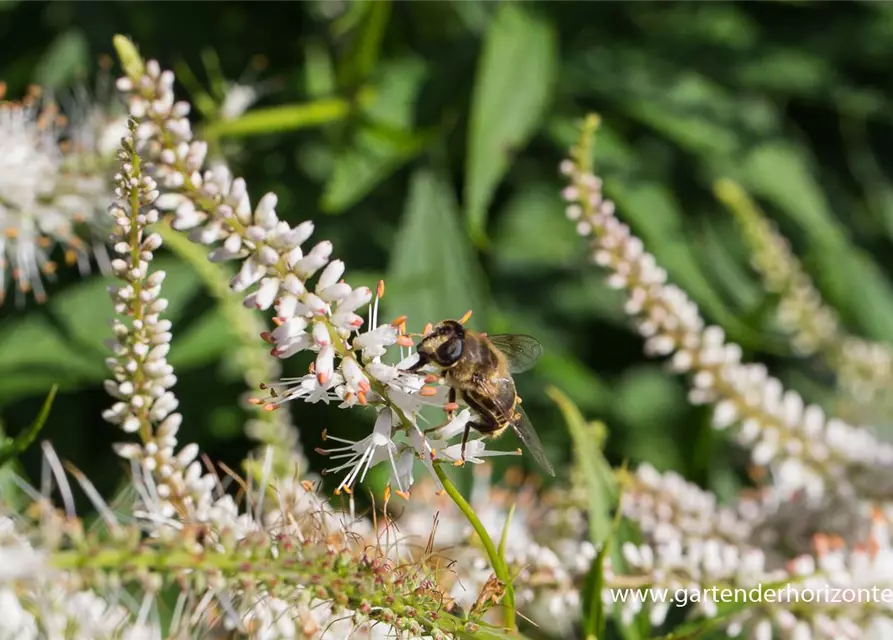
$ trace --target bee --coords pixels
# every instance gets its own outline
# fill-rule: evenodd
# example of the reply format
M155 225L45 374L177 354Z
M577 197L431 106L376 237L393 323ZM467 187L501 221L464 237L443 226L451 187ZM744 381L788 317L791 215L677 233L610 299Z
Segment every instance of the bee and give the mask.
M486 437L499 437L508 427L512 428L536 460L553 477L554 471L543 451L541 443L521 405L512 375L530 369L541 355L544 347L534 338L527 335L513 334L487 335L466 329L459 321L446 320L439 323L423 336L417 347L418 361L407 370L417 371L429 363L441 367L446 382L449 387L449 403L455 403L459 393L464 401L478 416L467 423L462 439L461 460L464 461L466 444L472 427Z

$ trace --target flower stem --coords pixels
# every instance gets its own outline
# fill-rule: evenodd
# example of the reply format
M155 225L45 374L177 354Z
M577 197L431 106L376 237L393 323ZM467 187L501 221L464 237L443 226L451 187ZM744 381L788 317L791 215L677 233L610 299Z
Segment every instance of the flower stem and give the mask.
M480 539L484 547L497 578L505 585L504 607L505 615L505 626L511 630L516 631L514 595L511 576L503 557L501 556L482 523L471 506L464 498L442 469L440 464L434 463L434 469L446 492L465 516Z

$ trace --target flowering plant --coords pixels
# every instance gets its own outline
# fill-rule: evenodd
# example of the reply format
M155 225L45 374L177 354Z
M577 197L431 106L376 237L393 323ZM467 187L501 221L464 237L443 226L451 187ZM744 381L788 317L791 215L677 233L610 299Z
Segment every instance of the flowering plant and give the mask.
M892 604L876 595L891 585L888 470L893 464L893 448L870 429L835 418L744 358L743 350L703 316L623 221L591 168L591 146L598 118L590 117L562 167L567 216L590 243L592 260L608 274L608 285L627 294L623 309L645 341L645 351L690 379L690 402L712 406L712 425L749 451L759 485L728 504L676 474L641 463L634 472L607 469L596 430L561 392L554 390L575 442L574 467L554 486L541 491L511 474L494 484L488 458L504 454L482 437L454 443L474 415L449 401L439 370L416 373L415 337L407 332L408 317L381 318L385 287L352 286L330 240L312 242L314 223L291 224L277 214L278 198L271 192L252 202L249 189L192 129L190 104L175 96L175 75L155 60L144 61L128 38L114 39L124 72L115 84L128 111L126 119L100 119L110 129L67 151L55 109L31 98L3 107L0 140L22 175L1 187L0 213L15 242L8 250L20 290L42 292L38 271L53 272L47 253L54 241L82 252L63 205L70 196L96 212L96 199L107 195L111 205L92 227L109 233L112 314L106 391L112 399L102 417L121 432L114 452L129 465L130 494L123 507L108 504L84 472L63 463L49 443L42 444L48 480L39 492L21 482L33 503L20 512L5 504L0 527L1 637L139 638L211 636L232 633L260 638L445 637L518 637L519 618L553 636L606 637L608 622L625 633L665 625L671 606L689 605L693 620L674 637L720 629L730 636L856 638L889 632ZM167 318L166 273L157 267L156 255L165 245L197 266L240 336L239 356L255 411L244 430L260 443L238 473L207 459L195 442L187 442L171 357L175 325ZM735 183L723 181L717 191L740 217L767 288L779 294L781 321L800 352L823 355L849 392L864 402L874 402L890 375L889 347L846 336L784 241ZM342 505L328 498L309 469L290 416L297 402L372 414L371 432L355 439L323 433L325 457ZM119 135L114 167L98 161L79 174L71 157L107 135ZM355 495L373 467L387 469L383 504L361 514ZM832 600L804 608L806 594L825 588L875 593L873 602ZM306 353L313 360L307 375L281 379L279 362ZM93 527L78 516L70 478L88 496L99 518ZM783 593L779 598L728 604L716 594L729 590ZM470 500L455 485L448 468L475 470ZM406 502L399 518L391 508L394 496ZM221 264L238 265L230 278ZM251 342L260 335L266 351Z

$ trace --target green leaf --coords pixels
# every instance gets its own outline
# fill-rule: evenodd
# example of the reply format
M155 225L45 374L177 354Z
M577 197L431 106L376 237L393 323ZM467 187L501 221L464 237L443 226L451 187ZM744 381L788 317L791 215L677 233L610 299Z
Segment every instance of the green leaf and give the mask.
M311 102L254 109L237 118L229 120L219 120L210 124L203 130L208 137L242 137L262 135L319 126L343 120L350 114L351 106L347 100L336 98L315 100Z
M831 211L821 189L813 176L807 151L798 145L787 141L778 141L761 145L749 153L744 160L742 169L744 182L754 193L770 200L792 219L800 225L812 240L822 245L838 244L845 236L844 227Z
M34 74L34 81L43 87L52 88L63 86L67 84L88 68L89 47L86 37L79 29L72 29L61 34L54 40L36 68Z
M312 41L305 46L305 90L308 95L315 98L332 95L335 91L335 80L331 56L322 42Z
M847 320L859 328L869 338L893 342L893 325L890 321L893 316L893 287L883 271L868 253L848 243L829 247L818 247L810 255L814 272L823 292Z
M486 281L474 251L462 229L455 197L446 180L427 169L420 169L413 175L403 219L394 247L388 273L386 303L388 308L399 314L408 314L417 323L460 317L467 309L473 309L477 319L487 311L482 284Z
M363 3L364 14L359 24L359 32L353 40L353 45L349 53L341 58L341 70L340 79L342 85L353 86L365 80L375 69L380 54L383 37L391 14L391 3L387 0L377 0Z
M576 466L583 474L585 481L589 506L589 529L591 542L596 545L600 544L608 538L612 524L611 511L617 496L617 489L612 470L603 453L603 446L607 433L605 425L599 422L587 422L580 411L568 397L555 387L548 387L546 392L558 406L565 420L574 443L574 457Z
M113 315L113 308L107 292L110 278L94 277L53 295L47 304L9 322L0 335L0 376L3 380L0 390L0 402L27 395L56 383L64 390L99 381L109 375L103 360L111 354L104 342L112 336L107 322ZM168 273L162 294L170 302L165 316L175 324L172 352L177 350L177 322L189 301L200 288L199 280L184 263L165 257L156 260L153 266Z
M626 445L625 451L635 459L645 459L659 468L680 468L684 461L684 452L679 438L674 438L670 427L689 411L683 387L678 380L669 376L657 366L651 364L626 370L613 386L613 409L619 419L623 421L625 428L623 434Z
M168 359L171 365L177 368L193 368L202 366L212 361L231 350L234 345L230 321L218 306L210 310L194 321L186 331L176 336Z
M371 191L399 169L421 153L435 137L429 133L414 134L406 133L395 137L392 132L380 130L368 123L359 131L352 146L344 151L335 158L333 170L323 194L320 205L323 211L333 214L342 213L367 196Z
M434 138L435 131L415 131L413 127L415 103L430 70L422 58L408 57L383 66L381 84L377 87L373 98L366 102L362 110L363 120L349 145L335 158L333 171L325 187L320 208L329 213L341 213L359 201L398 169L418 155Z
M493 249L498 264L508 270L541 269L545 267L573 268L585 258L586 248L572 224L568 224L562 213L566 205L553 185L539 183L523 187L506 206L500 217L501 223L496 233Z
M24 452L33 442L45 424L50 412L58 387L57 385L53 385L38 415L28 429L25 430L14 439L6 438L5 442L0 446L0 468L8 462Z
M515 510L515 503L512 504L506 516L498 548L498 553L503 562L506 563L505 552L507 541L511 523Z
M487 31L475 79L468 134L464 200L468 226L475 242L484 242L488 206L500 181L508 170L512 156L524 146L537 129L550 100L558 61L556 37L552 26L524 5L516 3L502 3Z
M606 619L602 597L604 585L604 577L605 561L610 552L612 540L616 539L622 518L622 509L616 508L611 525L611 535L606 539L593 560L585 581L582 598L584 604L583 617L584 634L587 639L594 640L605 637ZM620 499L618 495L618 504Z

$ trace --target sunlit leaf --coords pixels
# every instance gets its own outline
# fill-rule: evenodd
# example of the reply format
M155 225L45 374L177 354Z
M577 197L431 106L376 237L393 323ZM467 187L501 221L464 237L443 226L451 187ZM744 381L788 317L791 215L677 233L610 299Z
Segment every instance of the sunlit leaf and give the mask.
M617 495L617 489L612 470L603 453L603 446L607 436L606 426L601 422L588 423L580 411L567 396L555 387L549 387L546 392L558 406L561 411L574 443L574 459L576 468L584 477L589 507L588 516L590 539L595 545L606 540L611 530L612 522L611 514Z
M254 109L235 119L215 121L206 127L205 134L209 136L228 137L241 137L263 135L318 126L342 120L349 114L351 107L347 100L333 98L316 100L312 102Z
M309 96L316 98L332 95L335 90L335 79L331 55L321 42L311 41L305 48L305 63L304 67L305 89Z
M549 103L558 60L555 34L551 25L524 4L502 3L497 11L486 34L475 80L468 135L468 153L466 158L464 203L470 232L477 241L484 240L488 205L497 186L509 167L512 158L527 142L534 133Z

